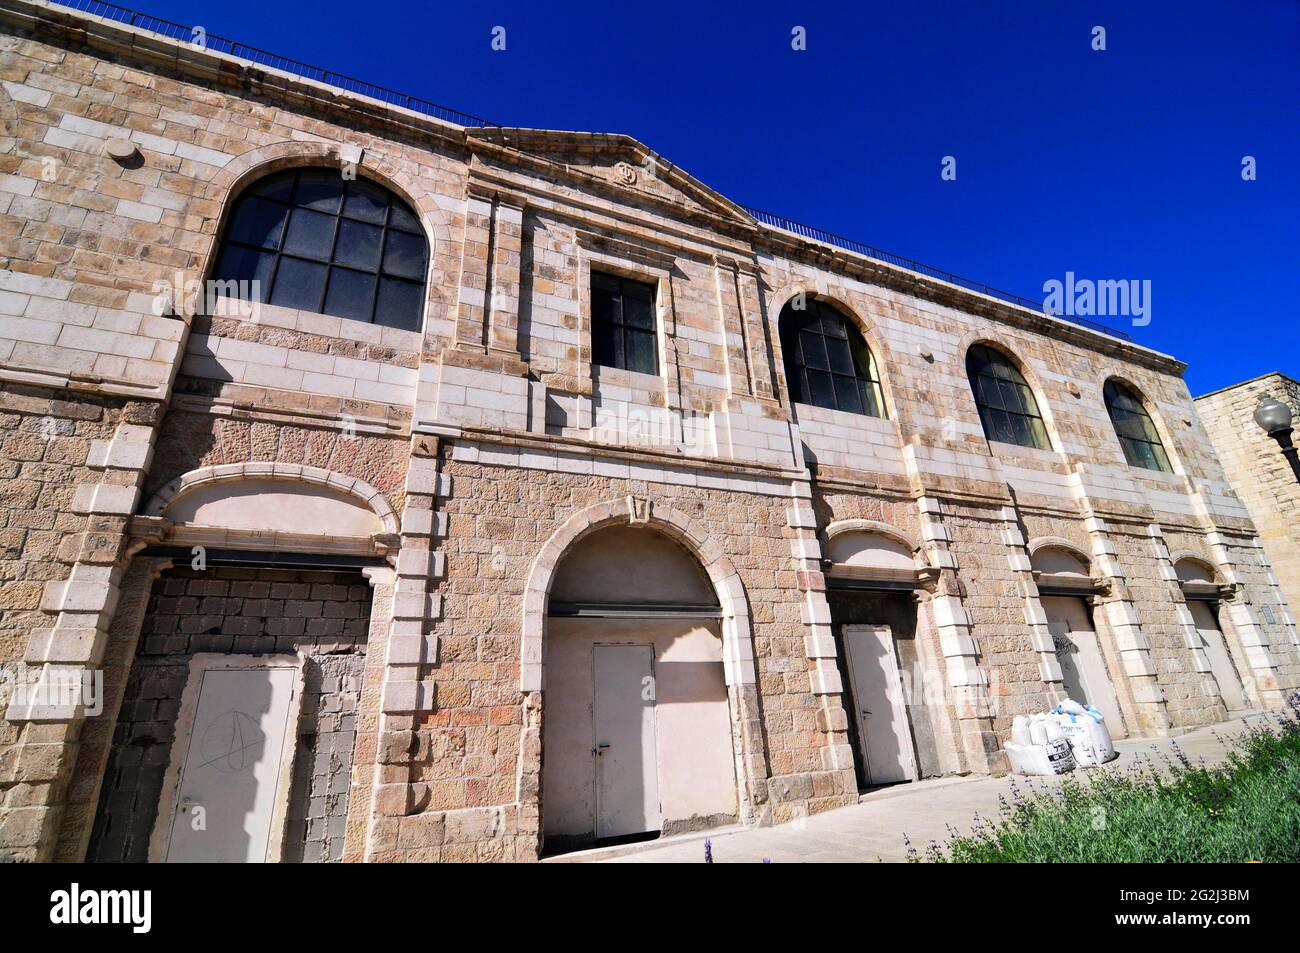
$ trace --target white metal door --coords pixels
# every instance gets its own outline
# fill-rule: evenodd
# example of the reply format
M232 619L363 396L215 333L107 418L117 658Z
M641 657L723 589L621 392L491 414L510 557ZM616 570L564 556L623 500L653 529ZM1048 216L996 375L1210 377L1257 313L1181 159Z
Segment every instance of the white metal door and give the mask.
M654 650L652 645L598 644L593 646L593 709L596 794L596 837L602 839L659 830L661 825L658 783L654 682Z
M265 661L232 657L205 665L214 656L196 657L185 692L169 780L160 809L159 826L167 825L153 858L173 862L262 862L279 860L283 835L284 807L287 802L299 692L300 663L296 658L274 657Z
M1044 596L1042 601L1063 675L1065 691L1070 699L1096 707L1104 717L1107 730L1112 738L1125 738L1127 733L1120 711L1114 686L1109 675L1087 605L1082 598L1070 596Z
M1189 600L1188 605L1201 638L1203 648L1211 667L1211 672L1217 684L1225 707L1230 711L1244 710L1249 707L1238 672L1228 650L1214 611L1208 603L1200 600Z
M868 784L875 785L916 779L915 757L891 629L887 626L845 626L843 636L851 692L856 711L860 751Z

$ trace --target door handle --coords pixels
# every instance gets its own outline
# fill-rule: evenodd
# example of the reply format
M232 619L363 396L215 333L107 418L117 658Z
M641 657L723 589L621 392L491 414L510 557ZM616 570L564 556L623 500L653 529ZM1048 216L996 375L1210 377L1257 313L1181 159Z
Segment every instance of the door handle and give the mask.
M598 744L594 750L594 754L598 756L603 755L604 752L610 748L610 744L604 743L606 744Z

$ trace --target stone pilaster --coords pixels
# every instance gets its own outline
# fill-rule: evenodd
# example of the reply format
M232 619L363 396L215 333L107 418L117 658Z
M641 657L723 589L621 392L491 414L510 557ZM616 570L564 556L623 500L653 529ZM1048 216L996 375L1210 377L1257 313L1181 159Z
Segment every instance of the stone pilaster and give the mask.
M736 282L741 326L745 328L753 395L759 399L772 400L777 398L772 361L774 353L769 336L770 331L764 319L759 275L753 261L738 259L737 263Z
M818 725L825 738L822 750L823 770L840 773L845 791L856 791L856 783L852 748L848 741L848 720L841 698L844 690L837 659L838 654L832 628L830 608L826 595L826 585L821 563L821 552L810 486L807 482L797 481L792 484L793 498L786 519L793 532L790 540L792 561L801 595L801 620L805 627L805 651L810 664L811 690L818 703Z
M1211 672L1211 666L1202 644L1202 640L1193 617L1182 596L1177 573L1172 561L1161 527L1156 524L1149 524L1148 531L1154 556L1162 579L1168 584L1171 597L1175 599L1175 607L1183 634L1185 647L1191 652L1194 670L1200 673L1207 674Z
M1063 676L1055 644L1040 597L1025 539L1020 527L1016 510L1010 506L1002 508L1001 513L1004 522L1003 539L1007 547L1010 568L1016 574L1017 584L1023 603L1025 622L1030 631L1032 644L1038 658L1040 676L1046 688L1050 701L1059 701L1064 697Z
M486 320L490 279L489 275L493 209L491 197L472 191L466 196L465 219L455 319L455 344L461 348L484 349L486 340Z
M737 263L734 259L721 255L713 255L715 285L722 338L724 343L726 376L728 392L734 398L754 395L754 380L751 356L752 344L748 339L748 330L740 298Z
M53 859L67 789L78 757L78 742L82 720L105 702L101 663L128 559L126 526L136 507L145 472L151 461L155 419L160 412L159 404L128 405L112 439L92 441L86 463L100 478L74 488L72 511L85 517L84 531L67 536L60 548L60 560L70 567L67 578L46 583L40 608L51 616L52 626L33 629L23 661L21 690L14 691L5 718L23 726L5 778L14 784L7 791L0 821L0 851L22 859L45 861Z
M1104 590L1096 605L1110 631L1123 673L1127 678L1138 724L1133 727L1136 734L1166 734L1171 726L1164 693L1159 683L1157 670L1128 588L1124 571L1117 558L1118 548L1109 537L1105 519L1092 515L1084 519L1095 568L1102 579Z
M173 562L169 559L138 556L131 561L120 586L122 593L112 620L102 661L104 692L102 713L83 722L79 736L77 757L66 798L54 861L78 863L85 861L117 722L154 582Z
M949 535L943 522L941 502L934 497L922 496L917 499L923 547L928 565L939 570L927 605L939 640L946 678L956 713L967 770L980 774L1000 774L1005 772L1005 758L992 724L997 699L992 699L987 675L979 663L978 648L971 634L970 621L962 600L964 589L957 575L957 562L948 545Z
M424 677L426 668L438 662L438 645L431 623L440 615L441 597L431 590L445 572L445 552L435 548L435 540L445 536L445 520L435 512L436 498L450 495L450 479L438 471L438 438L420 435L413 437L405 487L406 501L402 516L401 540L392 583L392 609L382 681L374 789L365 855L367 859L380 859L396 850L399 821L418 807L419 794L412 782L411 769L418 747L417 727L420 718L436 706L435 682Z

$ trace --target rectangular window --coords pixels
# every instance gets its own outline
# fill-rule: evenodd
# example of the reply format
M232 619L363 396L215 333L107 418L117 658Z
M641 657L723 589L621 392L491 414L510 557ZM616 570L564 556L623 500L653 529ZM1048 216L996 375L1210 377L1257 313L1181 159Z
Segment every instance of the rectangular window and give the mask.
M649 374L657 374L657 337L655 313L656 285L593 271L591 277L592 352L594 364Z

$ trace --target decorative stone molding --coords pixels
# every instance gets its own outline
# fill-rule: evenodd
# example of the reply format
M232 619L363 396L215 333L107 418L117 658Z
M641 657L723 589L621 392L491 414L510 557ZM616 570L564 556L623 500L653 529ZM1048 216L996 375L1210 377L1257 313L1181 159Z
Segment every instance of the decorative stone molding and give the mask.
M936 497L922 496L917 499L923 544L929 564L941 570L933 594L926 602L939 640L947 684L951 694L961 733L965 758L971 770L977 773L1002 773L1005 769L999 743L992 729L993 707L987 673L980 664L978 648L971 634L970 621L962 600L964 588L956 575L957 563L948 546L949 535L942 517L942 504Z
M921 544L908 533L890 524L875 520L854 518L835 521L827 525L821 533L827 542L842 534L854 532L879 534L894 540L909 548L917 562L918 569L929 568L926 562Z
M400 528L398 518L382 492L360 479L323 468L276 462L251 462L204 467L190 471L171 481L158 490L141 511L144 516L162 517L168 506L181 496L199 487L218 482L256 479L294 482L318 486L355 497L365 503L382 521L386 533L398 533Z

